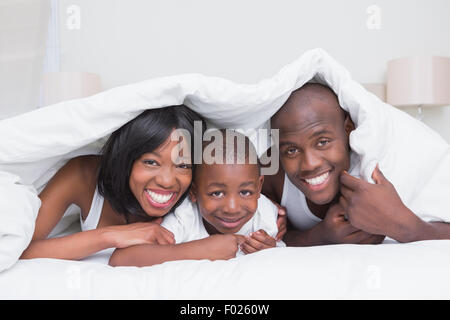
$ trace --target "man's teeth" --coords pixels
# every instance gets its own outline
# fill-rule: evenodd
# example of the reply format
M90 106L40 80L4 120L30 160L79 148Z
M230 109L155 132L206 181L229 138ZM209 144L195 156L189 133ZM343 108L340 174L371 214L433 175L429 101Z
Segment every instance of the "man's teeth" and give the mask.
M319 176L309 179L305 179L306 182L311 185L318 185L322 183L328 178L329 174L329 172L327 172Z
M165 195L159 194L149 190L146 190L147 194L148 193L152 200L156 202L161 204L166 203L170 200L173 195L173 193L167 194Z

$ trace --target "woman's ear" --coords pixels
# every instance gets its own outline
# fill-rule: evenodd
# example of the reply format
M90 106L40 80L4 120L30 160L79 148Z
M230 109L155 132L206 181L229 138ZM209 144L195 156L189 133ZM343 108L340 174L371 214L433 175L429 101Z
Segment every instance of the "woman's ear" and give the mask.
M355 126L351 118L350 117L349 113L346 112L344 123L344 129L346 133L346 134L348 138L350 134L354 129L355 131Z
M196 202L197 201L196 196L196 187L194 183L192 183L189 190L189 197L192 202Z

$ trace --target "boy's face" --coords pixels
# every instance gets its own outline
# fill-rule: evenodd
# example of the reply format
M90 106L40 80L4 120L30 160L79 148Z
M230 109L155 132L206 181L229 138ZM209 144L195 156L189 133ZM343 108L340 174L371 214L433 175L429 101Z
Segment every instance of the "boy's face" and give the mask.
M236 233L253 215L256 212L263 180L263 176L259 176L259 169L257 165L253 164L214 164L210 165L202 164L198 168L195 178L190 191L191 200L197 202L199 210L203 218L209 226L214 228L218 233Z
M285 171L290 180L305 196L310 201L318 205L331 203L338 193L340 188L339 178L341 171L349 169L350 161L348 135L354 127L349 117L345 118L336 99L321 99L313 98L299 106L291 106L288 112L283 112L277 115L272 123L273 127L280 129L280 160ZM296 103L294 98L291 103Z

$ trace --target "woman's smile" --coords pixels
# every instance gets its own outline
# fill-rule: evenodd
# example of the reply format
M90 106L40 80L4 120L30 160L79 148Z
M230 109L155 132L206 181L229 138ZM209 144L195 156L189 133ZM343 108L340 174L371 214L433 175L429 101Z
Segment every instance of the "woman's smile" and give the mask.
M148 201L152 206L157 208L164 209L162 208L170 207L174 201L177 197L178 192L150 189L145 189L145 194Z

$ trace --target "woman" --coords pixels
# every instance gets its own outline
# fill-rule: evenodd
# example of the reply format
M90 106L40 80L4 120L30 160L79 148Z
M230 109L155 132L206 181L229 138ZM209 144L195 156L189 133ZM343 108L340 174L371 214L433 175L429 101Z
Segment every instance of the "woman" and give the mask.
M139 244L169 244L174 242L172 233L159 225L161 218L183 200L192 180L192 163L176 162L172 161L172 150L182 144L187 144L188 140L171 141L171 133L176 129L185 129L193 137L194 121L202 121L201 117L185 106L147 110L111 134L100 155L82 156L68 161L53 177L39 196L42 202L36 221L35 231L31 243L21 256L22 259L37 258L81 259L102 250L109 248L122 248ZM50 239L46 238L72 203L81 209L82 231L68 236Z

